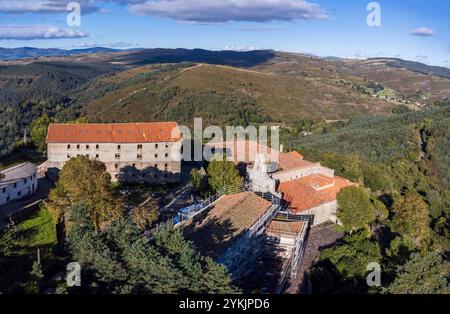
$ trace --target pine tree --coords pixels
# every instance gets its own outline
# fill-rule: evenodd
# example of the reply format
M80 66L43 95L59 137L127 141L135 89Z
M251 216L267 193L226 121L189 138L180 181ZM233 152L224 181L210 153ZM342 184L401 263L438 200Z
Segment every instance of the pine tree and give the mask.
M450 286L447 279L446 268L441 256L436 252L429 252L424 255L417 253L413 253L409 261L403 266L398 269L394 282L383 291L393 294L450 294Z

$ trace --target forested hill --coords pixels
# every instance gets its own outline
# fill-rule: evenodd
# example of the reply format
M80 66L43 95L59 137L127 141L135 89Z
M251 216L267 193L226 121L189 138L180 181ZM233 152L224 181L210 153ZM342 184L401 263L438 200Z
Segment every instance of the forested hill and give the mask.
M307 159L319 162L336 170L337 174L360 184L359 190L370 200L362 208L375 208L376 221L366 226L347 229L347 235L331 247L323 250L311 273L313 293L363 293L371 291L376 293L381 291L367 286L365 271L367 263L376 261L383 266L383 286L391 286L386 290L392 293L405 293L425 291L429 293L448 293L449 286L440 274L449 274L445 270L448 265L435 252L442 254L448 261L450 252L450 105L431 110L380 117L358 118L348 122L337 122L310 126L304 125L284 130L283 141L287 148L300 150ZM347 200L355 207L359 198L349 191L337 196L340 206ZM425 271L419 275L413 271L407 274L398 271L409 259L410 267L420 267ZM355 213L346 225L357 224L358 218ZM422 281L427 281L431 286L421 286ZM337 216L347 218L341 210ZM313 133L305 136L305 129ZM434 286L431 280L440 280Z
M82 115L93 121L101 122L173 120L186 124L192 123L194 117L204 117L205 123L246 125L252 123L271 123L290 125L305 119L315 121L350 119L362 116L387 115L391 113L434 108L435 102L445 102L450 96L450 80L432 71L426 75L415 70L419 68L429 71L426 65L402 66L396 66L385 60L349 60L322 58L307 55L270 51L210 51L198 49L152 49L128 51L93 50L79 50L80 54L21 61L0 62L0 156L11 151L34 119L45 113L60 121L68 121Z
M86 84L96 77L112 73L121 69L121 66L107 64L65 63L54 62L50 63L32 63L24 65L0 65L0 156L11 151L26 129L28 129L32 121L46 112L52 116L58 116L61 121L72 119L77 116L77 105L74 96L76 92L85 88Z

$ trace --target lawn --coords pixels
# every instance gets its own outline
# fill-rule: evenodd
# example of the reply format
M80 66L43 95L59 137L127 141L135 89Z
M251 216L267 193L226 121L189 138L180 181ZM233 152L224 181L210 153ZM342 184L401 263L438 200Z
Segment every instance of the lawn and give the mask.
M33 214L30 218L22 222L18 226L18 231L21 236L17 243L23 253L29 253L34 252L39 247L50 247L56 244L56 239L55 228L51 216L47 210L44 208Z
M37 249L40 249L41 264L44 270L53 266L57 260L54 253L54 246L57 244L55 231L51 216L46 209L41 209L34 213L26 220L18 224L15 234L14 246L15 244L14 253L10 256L2 256L2 252L0 252L0 292L23 292L23 288L29 277L33 261L37 260Z

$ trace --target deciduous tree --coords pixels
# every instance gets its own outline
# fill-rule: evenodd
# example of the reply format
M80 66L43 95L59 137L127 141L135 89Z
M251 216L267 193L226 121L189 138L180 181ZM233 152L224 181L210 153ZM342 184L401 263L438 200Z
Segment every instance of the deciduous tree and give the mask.
M240 175L233 162L227 160L225 156L221 155L217 155L211 162L208 166L207 171L209 177L208 181L211 188L214 192L237 189L241 187L243 183L243 179Z
M370 200L370 196L363 188L354 186L343 189L337 196L338 208L337 216L342 223L345 230L351 232L360 229L365 228L376 219L376 212L374 207Z

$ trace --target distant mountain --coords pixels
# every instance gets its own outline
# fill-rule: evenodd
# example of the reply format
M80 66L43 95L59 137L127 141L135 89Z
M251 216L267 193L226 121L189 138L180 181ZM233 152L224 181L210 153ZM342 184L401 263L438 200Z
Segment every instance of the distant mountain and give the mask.
M116 57L113 61L125 63L131 65L140 65L164 63L174 63L189 62L225 65L239 67L252 67L266 62L276 56L275 52L270 50L238 51L214 51L199 49L166 49L158 48L156 49L145 49Z
M82 54L99 53L110 53L122 51L123 50L101 47L96 47L81 49L77 49L67 50L54 48L46 49L27 47L22 47L20 48L0 48L0 60L13 60L30 58L49 57L67 56L74 55Z

